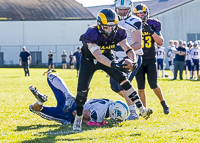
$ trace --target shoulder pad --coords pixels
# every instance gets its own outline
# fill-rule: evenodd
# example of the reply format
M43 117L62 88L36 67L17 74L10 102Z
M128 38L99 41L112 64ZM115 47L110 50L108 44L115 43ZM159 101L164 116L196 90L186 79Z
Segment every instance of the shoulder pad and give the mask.
M148 22L147 20L148 25L150 25L155 32L161 31L161 22L159 20L155 19L148 19Z

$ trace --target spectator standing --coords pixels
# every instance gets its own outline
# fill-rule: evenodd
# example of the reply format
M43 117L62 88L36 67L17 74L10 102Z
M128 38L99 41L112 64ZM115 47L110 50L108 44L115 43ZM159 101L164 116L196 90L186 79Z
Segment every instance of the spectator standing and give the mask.
M79 66L81 55L81 47L78 47L76 53L75 51L73 55L75 60L76 60L76 64L77 76L78 78L79 72Z
M182 75L184 68L185 62L185 58L186 50L183 46L183 42L181 39L179 42L179 48L178 46L177 51L175 51L176 56L175 57L175 61L174 74L174 78L171 80L176 80L177 76L177 73L179 69L180 79L181 80L183 79Z
M67 69L67 62L66 58L67 60L67 55L65 51L66 50L63 50L63 54L61 55L62 61L62 67L63 69Z
M74 60L74 59L72 51L71 50L69 57L69 61L70 69L73 70L74 68L74 62L73 64Z
M143 103L144 107L146 107L146 102L145 83L145 74L147 74L147 76L148 82L151 88L159 99L161 104L162 105L164 114L168 114L169 112L169 108L164 98L161 87L157 84L157 76L156 57L156 45L162 45L164 40L162 35L161 32L161 22L156 19L150 19L149 16L149 12L148 7L144 4L140 4L136 5L134 10L134 14L142 19L143 28L142 31L142 41L143 45L142 46L144 54L145 55L142 55L143 60L142 64L137 73L136 76L137 83L139 92L138 92L141 99Z
M53 62L53 55L52 50L50 50L48 56L48 68L50 71L52 67L54 69L51 71L55 71L54 68L55 68Z
M29 51L26 50L26 46L23 46L22 49L24 51L20 52L19 59L19 65L22 65L23 68L25 73L25 76L30 76L29 70L29 66L31 63L31 56L29 52Z

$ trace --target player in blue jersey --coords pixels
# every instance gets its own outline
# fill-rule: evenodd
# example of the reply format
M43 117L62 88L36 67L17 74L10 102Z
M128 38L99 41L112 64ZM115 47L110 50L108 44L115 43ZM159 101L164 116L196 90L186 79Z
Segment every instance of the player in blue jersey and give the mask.
M29 106L30 111L40 116L45 119L52 121L55 121L62 124L69 124L73 123L76 113L75 108L76 110L76 104L74 101L72 104L72 108L65 112L63 110L66 101L68 96L74 97L67 87L64 81L59 77L55 74L51 73L49 73L47 77L47 81L54 94L57 101L57 105L56 107L48 106L43 105L43 103L47 101L47 96L39 92L35 87L31 86L29 88L32 93L36 97L37 101ZM86 102L86 103L83 108L83 123L87 124L88 125L92 125L99 126L104 125L107 123L103 119L110 117L111 121L114 123L119 123L125 120L125 119L128 115L129 112L128 107L123 101L117 101L115 102L111 100L107 99L91 99Z
M125 92L125 99L130 98L135 105L138 107L141 114L147 120L153 112L152 109L146 109L143 105L135 89L127 78L123 72L128 72L129 70L124 67L125 65L121 63L117 62L112 51L119 42L120 45L126 53L129 58L132 59L134 69L137 67L136 62L136 57L135 53L131 47L128 43L126 38L127 36L125 29L118 25L118 19L117 15L114 10L108 9L103 9L98 13L97 25L89 27L85 34L81 35L81 40L83 43L82 51L81 64L79 74L78 85L76 99L77 109L76 107L77 113L73 126L73 130L81 130L81 126L83 115L82 110L83 112L83 106L87 99L89 89L89 85L95 71L100 69L105 71L108 75L118 82L123 88Z
M170 113L169 112L169 108L165 100L164 99L162 91L160 87L157 83L157 77L156 58L156 45L160 45L160 47L163 43L163 38L161 32L161 22L155 19L150 19L149 16L149 11L147 6L143 4L139 4L135 6L134 11L133 13L137 16L141 18L143 22L143 26L142 35L143 44L142 46L144 54L142 55L143 61L141 66L137 73L136 78L138 86L139 91L139 95L145 107L146 107L146 103L145 84L145 74L147 74L147 76L148 82L151 88L157 96L159 99L163 108L163 112L166 114Z
M142 22L140 18L132 14L132 9L133 5L131 0L116 0L115 3L115 10L118 15L119 21L119 25L126 29L127 36L127 40L132 49L135 51L137 58L137 63L138 67L133 71L129 73L125 73L130 82L131 82L136 74L142 63L142 59L143 51L141 45L142 47ZM136 110L136 107L134 103L128 98L127 101L130 110L130 114L127 120L132 120L139 119L139 116ZM125 52L121 47L122 46L118 45L114 48L115 53L117 61L119 62L123 61L126 58L128 58ZM121 95L124 96L124 90L120 84L112 78L110 78L111 89Z

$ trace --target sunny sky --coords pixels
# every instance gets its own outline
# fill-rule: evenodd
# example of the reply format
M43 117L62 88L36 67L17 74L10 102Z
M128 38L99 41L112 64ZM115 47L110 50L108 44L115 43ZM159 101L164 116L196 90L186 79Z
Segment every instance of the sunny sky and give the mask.
M81 4L85 7L95 6L102 5L114 4L114 0L76 0L77 2ZM133 2L144 1L148 1L146 0L132 0Z

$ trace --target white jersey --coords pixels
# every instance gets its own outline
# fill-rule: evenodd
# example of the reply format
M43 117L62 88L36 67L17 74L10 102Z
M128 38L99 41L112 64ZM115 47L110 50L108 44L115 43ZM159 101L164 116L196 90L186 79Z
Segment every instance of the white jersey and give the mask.
M191 51L191 55L192 59L200 59L200 49L198 48L193 48Z
M129 44L130 45L134 43L132 36L132 32L133 32L142 28L142 20L138 17L134 15L131 15L131 16L124 20L119 21L118 24L124 28L126 29L127 36L127 40ZM113 49L115 50L116 54L117 57L122 58L127 56L125 52L124 53L123 49L119 49L121 50L117 49L117 50ZM143 55L143 52L142 47L134 52L138 55Z
M91 120L89 121L93 122L97 122L99 123L103 121L106 116L106 114L111 103L115 102L114 101L107 99L92 99L88 100L85 104L84 103L83 110L89 110L90 112L90 116Z
M165 47L158 47L157 50L157 59L164 59Z
M191 51L193 48L186 47L185 50L186 48L186 60L192 60Z
M168 61L172 61L175 57L176 54L173 52L177 51L175 47L176 46L170 46L169 45L167 54L168 60Z

